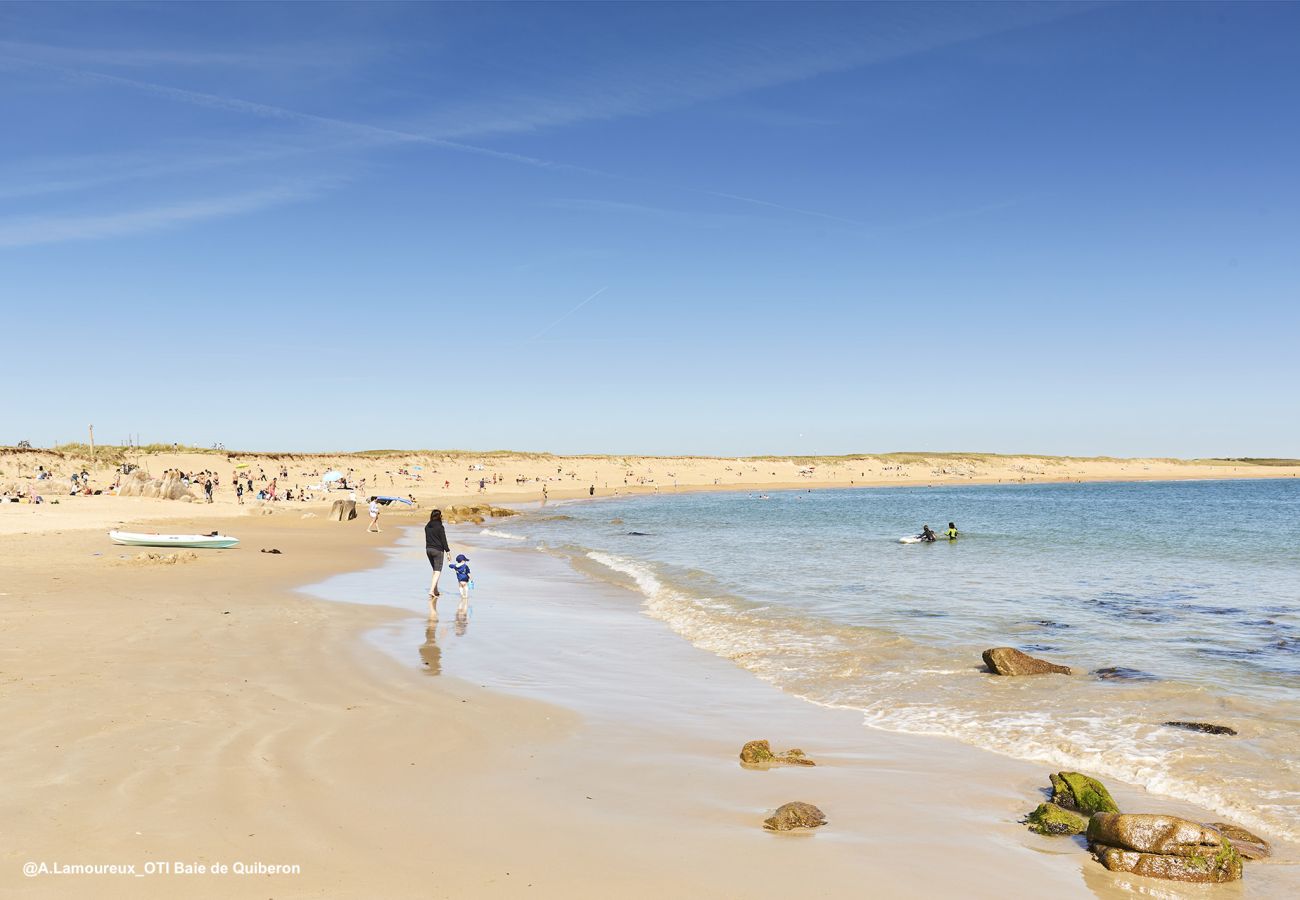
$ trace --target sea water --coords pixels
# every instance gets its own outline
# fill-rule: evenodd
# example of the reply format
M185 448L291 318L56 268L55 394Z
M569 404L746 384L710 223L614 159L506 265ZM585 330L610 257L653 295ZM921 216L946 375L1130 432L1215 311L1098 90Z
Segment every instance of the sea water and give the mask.
M1300 481L1280 480L985 486L659 495L550 505L486 529L481 539L565 555L581 568L635 589L629 598L691 642L810 702L860 710L866 727L951 738L1011 756L1120 779L1213 809L1223 816L1294 841L1300 834ZM1007 645L1073 667L1074 676L999 678L982 671L981 651ZM927 524L940 533L954 520L962 536L932 544L899 544ZM1237 736L1196 733L1164 726L1173 719L1229 725Z

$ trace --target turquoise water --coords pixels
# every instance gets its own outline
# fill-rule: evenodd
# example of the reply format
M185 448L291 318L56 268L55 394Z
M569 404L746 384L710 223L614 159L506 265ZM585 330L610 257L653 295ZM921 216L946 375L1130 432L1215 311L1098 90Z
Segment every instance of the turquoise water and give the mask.
M565 555L590 573L632 586L645 611L696 644L811 702L861 710L865 725L896 731L942 735L1010 755L1116 777L1204 806L1280 837L1300 839L1300 764L1295 752L1300 720L1300 482L1280 479L1255 481L993 486L780 492L770 494L702 493L557 504L484 530L488 539ZM981 672L980 651L1005 644L1071 666L1075 676L1001 680ZM963 537L930 545L897 543L926 523L940 533L954 519ZM1207 721L1235 727L1236 737L1197 734L1162 726L1165 720ZM1119 666L1122 678L1095 674Z

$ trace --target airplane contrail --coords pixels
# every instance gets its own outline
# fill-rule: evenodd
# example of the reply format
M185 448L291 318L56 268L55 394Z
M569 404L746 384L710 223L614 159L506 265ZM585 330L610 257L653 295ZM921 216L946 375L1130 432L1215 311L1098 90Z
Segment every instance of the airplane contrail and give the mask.
M529 340L535 341L541 338L544 334L606 291L608 287L602 287L539 331Z
M455 141L415 132L298 111L278 106L202 92L24 58L10 57L5 61L56 72L73 79L122 86L167 99L203 107L247 114L263 118L298 122L342 130L388 143L417 143L544 169L572 172L610 179L708 196L864 228L871 227L863 222L813 210L808 210L751 197L713 190L660 183L652 180Z

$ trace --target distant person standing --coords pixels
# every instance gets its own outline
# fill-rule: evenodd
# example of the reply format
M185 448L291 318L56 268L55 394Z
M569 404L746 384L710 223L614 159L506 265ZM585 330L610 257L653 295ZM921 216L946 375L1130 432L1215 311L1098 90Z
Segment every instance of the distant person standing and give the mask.
M236 480L235 485L238 505L243 505L244 486L241 481Z
M945 536L950 540L954 540L959 536L959 532L955 525L955 523L950 521L947 529L945 532Z
M213 502L213 493L214 487L211 478L206 478L204 484L204 491L207 503L210 504Z
M589 495L590 497L594 497L595 489L594 484L589 487Z
M378 533L381 532L378 524L380 513L380 507L375 496L369 497L369 508L370 522L367 528L367 532Z
M437 600L440 595L439 586L439 577L444 565L445 553L450 552L440 509L433 509L425 528L426 553L432 569L432 581L429 593L430 613L430 620L437 620Z

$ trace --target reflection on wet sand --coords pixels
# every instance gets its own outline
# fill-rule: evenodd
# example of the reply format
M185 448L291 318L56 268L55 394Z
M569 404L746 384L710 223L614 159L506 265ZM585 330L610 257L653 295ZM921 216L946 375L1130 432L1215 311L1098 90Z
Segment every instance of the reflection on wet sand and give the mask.
M442 648L438 643L438 635L439 621L431 618L426 626L425 641L419 648L419 654L429 675L441 675L442 661ZM456 614L452 627L456 636L462 636L467 633L469 618L466 612L461 611ZM443 636L445 640L447 628L443 627Z
M429 675L439 675L441 671L441 650L436 641L437 625L431 622L426 629L426 641L419 649L419 653Z

